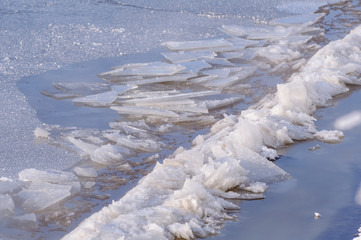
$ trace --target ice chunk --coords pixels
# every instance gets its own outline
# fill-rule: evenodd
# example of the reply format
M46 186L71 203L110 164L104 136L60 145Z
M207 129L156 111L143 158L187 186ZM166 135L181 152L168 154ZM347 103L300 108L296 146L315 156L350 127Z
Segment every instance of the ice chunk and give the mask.
M241 59L243 57L244 53L243 51L236 51L232 52L224 52L223 51L222 56L228 60L237 59Z
M248 32L246 28L238 25L223 25L221 29L224 32L230 35L238 37L246 37Z
M205 125L214 123L216 121L214 117L212 116L194 116L194 114L190 115L186 113L183 114L180 114L178 118L172 118L164 120L165 119L161 119L154 117L148 117L147 121L148 120L152 122L159 122L161 121L169 123L190 123L202 125Z
M175 42L165 42L164 45L169 49L173 51L186 51L190 50L207 49L215 49L225 47L231 47L232 45L231 43L224 39L212 39L208 40L193 41Z
M226 59L224 58L213 58L211 59L206 59L207 62L213 65L226 66L228 66L231 67L235 65Z
M253 182L251 183L247 186L241 186L242 189L255 193L264 193L267 189L268 187L266 183L262 182Z
M34 133L35 137L42 138L49 138L50 133L46 130L38 127L34 130Z
M43 171L45 170L39 170L32 168L30 169L26 169L20 172L19 174L19 178L24 181L41 182L57 183L78 181L77 180L77 178L73 173L64 171L56 170L52 170L54 169Z
M134 103L137 106L152 106L159 107L163 106L180 105L193 105L197 103L193 100L186 98L187 99L182 99L178 100L170 101L167 99L166 99L163 101L138 101Z
M0 217L8 216L13 214L14 213L15 207L13 200L10 195L6 194L0 194Z
M76 173L77 176L84 177L89 177L94 178L98 176L98 175L95 169L93 168L86 168L76 167L72 170Z
M54 87L61 90L69 92L75 94L83 95L96 94L102 92L109 91L110 87L110 85L105 83L91 82L56 82L58 83L53 83Z
M86 97L77 98L73 99L73 102L78 103L79 103L91 106L108 106L115 101L118 97L118 92L116 91L108 91L110 92L101 93L93 95L85 96Z
M290 178L290 175L270 161L258 154L245 148L241 148L237 150L243 153L241 154L248 157L242 158L240 163L243 167L245 169L249 171L248 178L251 182L259 182L272 183L282 181Z
M161 150L163 146L164 145L159 142L155 141L151 139L137 139L134 137L128 135L128 136L121 135L116 133L112 133L114 134L105 134L105 137L112 141L117 143L123 146L131 148L139 151L150 152L156 152Z
M186 67L186 69L185 71L189 72L198 73L200 70L212 67L211 65L206 62L208 61L202 60L194 60L196 61L184 62L180 64L185 67Z
M230 69L226 68L222 68L218 69L214 69L202 71L202 74L209 75L218 76L216 77L223 78L227 78L230 72Z
M185 112L202 114L206 114L208 113L208 109L205 104L199 103L201 104L192 104L182 105L178 104L166 105L161 105L158 107L178 112Z
M284 39L291 35L293 32L295 30L289 27L278 26L270 27L272 26L263 27L239 26L231 25L229 26L224 26L222 27L222 31L226 32L228 34L239 37L246 37L247 39L254 40L279 40Z
M206 76L194 78L188 81L195 84L201 84L208 81L217 79L217 76L211 75L210 76Z
M233 77L223 78L218 78L214 80L211 80L207 82L202 84L203 85L208 87L212 87L223 88L231 85L235 83L240 80L238 77L234 76Z
M87 182L84 182L82 186L87 189L92 188L94 185L95 187L96 182L89 181L85 181Z
M40 91L40 93L48 97L50 97L59 100L71 98L78 97L82 96L79 94L72 93L66 92L65 92L62 90L55 90L51 91L47 90L44 90Z
M298 59L302 57L301 53L299 51L295 51L288 48L283 47L279 45L271 45L271 46L260 48L257 53L257 56L267 59L271 64L277 64Z
M129 91L137 88L137 86L129 85L114 85L111 87L112 91L114 91L118 93L118 95L121 95Z
M248 47L253 47L258 46L262 43L261 42L256 40L252 40L241 38L232 38L227 41L230 41L233 45L233 51L239 51L244 49Z
M28 190L23 190L15 195L23 200L22 208L28 212L37 212L45 209L63 200L71 195L70 191L72 186L61 185L43 182L39 183L32 183Z
M139 91L129 94L125 95L127 96L122 96L123 99L141 98L155 97L166 96L170 96L168 95L173 94L182 93L178 90L168 90L170 91L164 90L166 91Z
M180 100L190 98L202 97L206 96L217 95L221 93L220 91L202 91L198 92L193 92L176 94L165 96L156 97L148 98L136 99L132 99L124 101L124 103L130 104L134 104L142 102L150 102L148 101L155 102L173 101ZM111 107L114 108L118 108L116 107Z
M183 82L190 78L197 76L195 73L181 73L177 74L169 76L162 76L151 78L145 78L141 80L137 80L129 82L123 82L126 84L141 85L157 83L172 82Z
M245 96L241 96L237 97L232 97L220 100L208 100L204 102L208 110L213 110L215 109L224 107L232 105L237 103L241 101L244 97Z
M274 27L258 27L253 29L248 33L247 37L248 39L257 40L279 40L284 39L288 37L293 33L293 29L288 27L276 26Z
M201 59L205 59L214 58L217 54L214 52L208 51L204 51L186 52L181 51L179 52L172 52L162 53L163 56L173 63L180 63L189 61L193 61Z
M21 187L23 187L23 184L17 181L12 180L10 179L6 179L0 178L0 194L10 194L19 190L20 190Z
M26 229L35 229L37 225L37 221L36 216L34 213L29 213L31 214L26 214L19 216L15 216L10 218L7 225L10 227Z
M121 82L132 81L142 80L143 78L143 76L139 75L129 75L131 76L125 75L126 76L121 75L117 75L116 72L118 72L113 70L108 72L100 74L99 73L99 77L100 77L104 80L117 83Z
M163 62L149 62L151 63L147 63L136 65L126 65L119 67L107 72L100 75L101 76L108 76L106 75L117 76L137 75L146 76L155 76L172 75L180 72L186 69L185 68L185 67L181 65L175 64L171 64Z
M311 14L298 15L294 15L287 17L281 18L274 20L270 21L270 24L288 26L297 25L308 26L313 24L320 20L321 18L325 16L325 14L323 13L313 13Z
M221 78L208 81L205 83L203 84L206 86L210 86L215 87L222 88L233 85L234 84L246 78L251 76L255 73L256 69L257 68L251 67L246 67L238 69L234 76L233 76L226 78Z
M352 112L347 114L343 116L336 119L334 123L335 128L341 130L349 130L361 124L361 111L354 111Z
M113 122L109 123L109 126L114 129L116 129L123 130L125 133L130 134L135 133L133 132L140 133L146 133L152 130L144 121L136 121L134 122Z
M328 130L323 130L316 133L315 136L318 140L329 143L337 143L341 142L344 137L344 134L340 131L336 130L332 131Z
M99 147L99 146L89 143L83 141L79 139L75 139L74 137L68 135L67 139L86 154L86 155L90 156L91 160L98 163L107 165L111 164L118 163L124 159L124 155L129 155L130 151L127 149L123 148L119 146L115 146L110 144L103 145Z
M174 112L169 110L151 107L130 106L129 106L114 106L110 108L116 111L120 114L137 115L152 115L165 117L176 118L180 116L178 114Z
M110 144L106 144L96 149L92 152L90 153L90 157L92 161L102 164L107 165L117 164L123 160L124 160L125 156L129 156L131 153L128 149L123 147Z

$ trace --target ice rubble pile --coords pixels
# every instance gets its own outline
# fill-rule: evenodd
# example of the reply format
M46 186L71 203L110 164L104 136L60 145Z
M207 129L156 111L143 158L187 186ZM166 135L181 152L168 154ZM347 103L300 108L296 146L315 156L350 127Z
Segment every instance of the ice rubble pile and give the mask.
M188 150L180 148L171 156L155 166L154 170L140 181L137 186L127 193L124 197L86 219L72 232L63 239L76 239L80 238L95 239L111 238L130 239L172 239L177 236L187 239L206 236L216 232L227 217L224 210L236 208L228 199L243 197L237 193L229 190L237 187L248 191L261 193L265 190L267 182L287 178L288 174L264 158L277 155L274 148L299 140L315 138L330 142L340 141L344 135L340 131L317 131L314 124L315 120L312 116L317 107L326 105L328 100L335 95L348 91L347 84L361 84L360 74L361 60L361 25L343 39L331 43L320 50L296 73L291 76L286 84L278 84L276 93L268 97L250 109L243 111L238 117L225 115L224 119L215 124L208 135L199 136L194 140L192 148Z

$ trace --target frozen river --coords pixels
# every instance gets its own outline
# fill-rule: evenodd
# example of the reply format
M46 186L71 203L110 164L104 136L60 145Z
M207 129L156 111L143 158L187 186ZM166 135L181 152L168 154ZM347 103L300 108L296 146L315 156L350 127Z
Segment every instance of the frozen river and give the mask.
M276 149L298 140L315 139L328 142L339 142L343 136L339 131L317 132L312 117L316 106L327 106L327 102L332 96L347 91L342 81L349 84L359 84L358 28L344 40L320 51L329 41L341 39L360 23L357 2L348 2L323 8L315 13L326 1L210 1L159 1L3 1L0 5L1 26L0 65L1 102L0 113L0 203L0 215L7 220L0 224L0 238L59 238L65 235L70 239L101 237L111 239L122 236L127 239L142 238L206 237L218 232L229 217L224 211L238 207L225 199L263 199L268 184L293 177L266 159L278 158ZM240 113L256 103L270 92L269 96L247 111ZM333 59L328 63L315 68L323 59ZM336 76L332 82L323 83L327 76ZM347 61L341 55L354 52ZM148 172L139 185L127 193ZM320 78L319 82L310 85L314 78ZM278 85L288 80L297 83ZM113 202L109 208L99 209ZM296 79L307 79L306 84ZM236 187L237 192L227 191ZM24 229L13 227L20 224Z

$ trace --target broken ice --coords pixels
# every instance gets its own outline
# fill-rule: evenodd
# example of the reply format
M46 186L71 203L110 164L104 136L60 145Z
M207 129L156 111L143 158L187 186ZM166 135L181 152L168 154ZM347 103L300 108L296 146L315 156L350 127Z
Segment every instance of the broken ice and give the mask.
M115 101L118 97L118 92L116 91L108 91L110 92L101 93L93 95L89 95L84 97L78 98L73 99L73 102L93 106L108 106Z
M201 59L206 59L213 58L218 55L214 52L210 51L204 51L186 52L181 51L179 52L172 52L162 53L163 56L173 63L180 63L189 61L193 61Z
M176 42L165 42L164 45L169 49L173 51L187 51L191 50L208 49L218 49L224 47L232 47L232 43L231 43L224 39L213 39L209 40L192 41Z
M146 76L155 76L172 75L178 73L186 68L182 66L177 64L171 64L163 62L149 62L151 63L147 63L128 65L124 65L116 68L108 72L106 72L99 75L102 76L108 76L106 75L117 76L137 75Z

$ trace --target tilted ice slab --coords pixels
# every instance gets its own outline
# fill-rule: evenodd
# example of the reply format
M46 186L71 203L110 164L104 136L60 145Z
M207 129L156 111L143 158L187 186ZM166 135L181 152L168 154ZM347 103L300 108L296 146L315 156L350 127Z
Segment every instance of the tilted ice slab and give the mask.
M127 81L123 82L124 84L135 85L141 85L157 83L172 82L183 82L190 78L194 77L197 75L191 71L189 72L191 73L181 73L168 76L161 76L150 78L144 78L137 80Z
M163 62L150 62L150 63L128 64L118 67L110 71L100 74L99 73L99 77L116 76L138 75L145 76L155 76L172 75L178 73L186 68L178 64L171 64Z
M204 237L218 231L220 225L227 217L224 210L236 207L225 199L240 197L237 193L227 191L235 187L246 189L256 181L271 182L287 178L288 174L269 161L264 157L273 157L277 154L270 147L276 148L291 143L296 139L309 139L322 137L326 140L341 140L343 135L338 131L317 131L312 116L318 106L324 106L333 96L348 91L346 84L361 84L360 76L361 62L361 25L343 39L330 43L315 54L301 70L290 77L288 83L277 85L277 91L273 96L269 96L253 107L244 111L238 116L228 116L214 125L208 135L196 137L190 150L179 148L172 156L157 164L152 172L142 179L138 184L122 198L86 219L63 239L100 239L104 238L141 239L164 239Z
M170 52L162 53L163 56L173 63L180 63L185 62L198 60L203 59L210 59L214 58L217 54L215 52L211 51L196 51L188 52L181 51L177 52Z
M225 47L232 47L232 43L224 39L213 39L209 40L191 41L177 42L169 41L171 42L165 42L164 45L169 49L173 51L184 51L204 49L217 49Z
M93 95L85 96L86 97L77 98L73 99L73 102L92 106L108 106L115 101L118 97L118 91L108 91L110 92L101 93Z

